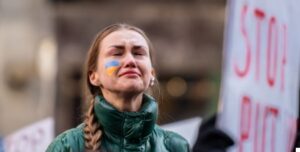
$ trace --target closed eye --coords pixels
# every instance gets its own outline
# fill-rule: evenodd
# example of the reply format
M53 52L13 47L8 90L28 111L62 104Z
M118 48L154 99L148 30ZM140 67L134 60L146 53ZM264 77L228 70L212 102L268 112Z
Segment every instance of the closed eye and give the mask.
M120 49L113 49L111 52L112 56L122 56L124 51Z
M140 56L145 55L143 53L135 52L134 55L136 55Z
M146 55L146 51L144 49L140 48L139 49L133 50L133 54L138 56L142 56Z
M122 56L122 52L115 52L117 53L113 53L113 56Z

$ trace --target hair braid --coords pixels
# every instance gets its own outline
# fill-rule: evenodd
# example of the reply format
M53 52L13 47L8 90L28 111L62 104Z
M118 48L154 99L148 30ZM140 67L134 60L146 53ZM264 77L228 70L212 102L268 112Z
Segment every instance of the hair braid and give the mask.
M93 98L90 103L89 108L86 114L84 123L85 123L84 131L85 145L86 150L97 151L95 150L100 150L101 140L102 135L102 131L100 127L100 125L97 121L94 114L94 109L95 99Z

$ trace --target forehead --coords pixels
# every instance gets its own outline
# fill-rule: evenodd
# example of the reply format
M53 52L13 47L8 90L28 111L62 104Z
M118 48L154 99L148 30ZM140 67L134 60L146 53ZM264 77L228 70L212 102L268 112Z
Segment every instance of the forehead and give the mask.
M135 31L131 30L123 29L122 30L118 30L113 32L109 34L102 40L101 45L103 47L108 47L112 45L121 45L130 44L143 46L147 48L148 48L148 44L144 37L139 33Z

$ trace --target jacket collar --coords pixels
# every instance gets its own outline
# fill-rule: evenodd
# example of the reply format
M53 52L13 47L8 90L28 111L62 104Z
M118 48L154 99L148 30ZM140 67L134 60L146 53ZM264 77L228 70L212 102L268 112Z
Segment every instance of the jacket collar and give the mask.
M149 135L150 135L154 128L157 117L157 103L153 98L149 96L144 94L143 97L143 101L141 109L137 112L120 112L110 104L101 96L96 96L95 99L96 99L94 108L96 117L98 122L100 123L102 128L103 128L104 134L109 140L113 140L115 142L123 142L123 139L127 140L132 143L140 143L146 140Z

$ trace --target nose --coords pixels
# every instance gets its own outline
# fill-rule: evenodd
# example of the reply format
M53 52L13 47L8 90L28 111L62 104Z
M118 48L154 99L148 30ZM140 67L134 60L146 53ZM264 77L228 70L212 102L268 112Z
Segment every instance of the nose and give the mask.
M136 66L136 61L133 55L134 54L128 53L127 53L124 58L124 61L125 67L135 68L137 65Z

